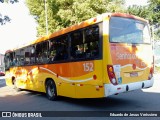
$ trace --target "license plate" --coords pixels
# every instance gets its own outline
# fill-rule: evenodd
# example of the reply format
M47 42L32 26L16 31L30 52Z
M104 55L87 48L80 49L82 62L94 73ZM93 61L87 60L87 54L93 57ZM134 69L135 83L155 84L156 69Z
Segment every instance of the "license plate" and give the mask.
M138 75L138 73L136 72L132 72L131 74L130 72L130 77L137 77Z

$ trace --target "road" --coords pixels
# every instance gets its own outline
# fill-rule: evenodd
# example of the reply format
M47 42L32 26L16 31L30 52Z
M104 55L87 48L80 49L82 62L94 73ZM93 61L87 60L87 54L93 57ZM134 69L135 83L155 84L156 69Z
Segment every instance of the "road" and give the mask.
M57 101L50 101L46 98L45 94L35 92L27 91L23 91L17 92L10 87L6 86L5 83L5 78L0 78L0 106L1 110L0 111L160 111L160 101L159 103L160 97L160 76L155 76L155 79L153 87L146 89L134 91L133 92L123 93L118 95L114 95L107 98L99 99L72 99L70 98L62 97ZM67 117L68 120L71 119L81 119L79 120L86 119L84 120L91 119L91 118L92 117L85 117L81 118L77 117ZM118 120L121 118L117 117L109 117L107 119L112 120ZM66 117L62 115L62 117L58 117L55 119L63 120L61 119L66 119ZM135 119L139 120L139 117L131 117L130 119ZM99 119L103 119L107 120L105 117L100 117ZM151 118L150 117L146 118L141 118L145 120L147 119L151 119ZM156 119L158 120L158 118L154 117L152 119ZM98 118L92 118L97 120ZM124 119L129 119L127 118L125 117ZM50 118L45 118L48 119Z

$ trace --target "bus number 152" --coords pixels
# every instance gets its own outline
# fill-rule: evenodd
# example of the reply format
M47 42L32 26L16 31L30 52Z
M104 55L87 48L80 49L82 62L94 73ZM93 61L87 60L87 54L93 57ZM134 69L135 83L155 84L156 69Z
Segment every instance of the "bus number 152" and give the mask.
M88 72L93 71L93 67L94 67L92 62L87 62L89 63L84 63L83 66L85 72Z

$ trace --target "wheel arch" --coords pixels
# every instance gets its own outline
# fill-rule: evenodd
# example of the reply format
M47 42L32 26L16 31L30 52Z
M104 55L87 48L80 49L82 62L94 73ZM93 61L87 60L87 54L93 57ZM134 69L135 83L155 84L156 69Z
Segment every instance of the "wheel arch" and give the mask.
M52 78L46 78L45 81L45 86L44 84L45 88L45 92L49 100L54 100L52 101L57 100L58 94L57 86L55 80ZM49 90L47 90L48 88L48 82L51 81L52 81L54 85L55 89L55 96L54 97L50 96L49 95L47 91Z
M46 85L47 81L52 80L56 87L57 93L58 93L57 85L54 79L49 77L50 78L46 78L44 83L45 91L46 93Z
M12 79L12 85L16 84L15 83L15 79L16 80L15 76L12 76L11 81Z

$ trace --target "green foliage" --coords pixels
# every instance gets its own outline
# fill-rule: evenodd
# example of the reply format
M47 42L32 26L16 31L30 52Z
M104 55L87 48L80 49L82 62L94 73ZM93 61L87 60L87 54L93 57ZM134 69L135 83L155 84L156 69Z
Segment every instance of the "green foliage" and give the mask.
M160 30L159 28L156 32L155 30L155 37L154 35L155 39L156 40L160 40Z
M122 12L124 7L123 4L124 4L124 0L47 0L47 9L48 27L49 33L51 33L58 30L74 24L76 24L90 18L102 13L107 12ZM36 20L39 25L37 29L38 31L38 36L42 36L46 34L45 29L45 8L44 1L46 0L26 0L26 3L30 11L31 15L34 15Z
M10 17L7 15L2 15L0 12L0 25L5 25L6 23L11 21ZM19 2L18 0L0 0L0 3L9 3L13 4Z
M7 2L8 4L9 2L13 4L13 3L20 2L17 0L0 0L1 3Z
M128 7L128 8L127 12L131 14L139 16L143 18L148 19L151 25L159 24L160 26L160 0L148 0L148 5L146 6L136 6L136 5ZM155 36L154 37L155 39L160 40L160 30L158 30L154 32Z
M152 24L160 23L160 12L157 10L156 10L159 5L160 7L160 0L150 0L149 4L148 9L150 12L150 17L152 18L151 21Z
M160 73L160 67L155 67L155 71L156 73Z
M127 11L130 15L131 14L147 19L150 19L148 18L149 16L148 15L150 11L149 12L148 7L144 6L140 6L134 5L133 6L129 6Z

